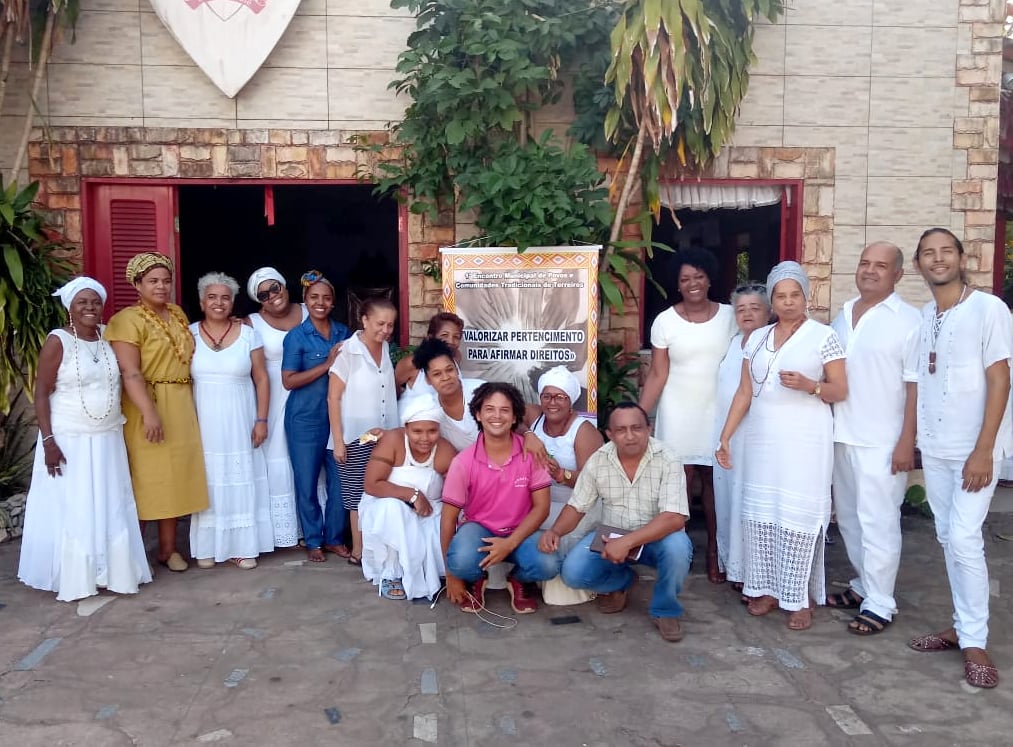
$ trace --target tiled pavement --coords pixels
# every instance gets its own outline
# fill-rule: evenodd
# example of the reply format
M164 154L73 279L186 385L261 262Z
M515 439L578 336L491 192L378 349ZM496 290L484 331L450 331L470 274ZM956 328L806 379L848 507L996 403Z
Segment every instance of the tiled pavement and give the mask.
M1013 515L993 514L986 532L993 581L991 650L1005 679L994 692L973 691L964 685L957 653L919 654L904 647L907 637L945 627L950 611L942 559L928 520L905 517L905 553L899 585L902 610L894 625L880 636L861 638L845 633L846 614L821 607L809 632L788 632L781 613L750 619L730 588L709 585L698 562L684 595L686 639L676 645L660 641L645 612L651 584L640 584L626 613L603 617L593 603L573 608L543 607L508 630L497 629L450 606L391 602L380 598L355 569L333 557L324 565L303 564L301 552L279 551L248 572L228 566L178 575L163 571L135 597L100 596L79 604L57 603L54 596L25 588L15 580L18 543L0 545L0 745L332 744L337 745L751 745L1010 745L1013 731L1013 641L1007 585L1013 590L1013 540ZM847 579L843 546L828 547L828 581ZM491 592L487 603L494 612L509 613L506 592ZM576 624L553 625L550 618L579 615Z

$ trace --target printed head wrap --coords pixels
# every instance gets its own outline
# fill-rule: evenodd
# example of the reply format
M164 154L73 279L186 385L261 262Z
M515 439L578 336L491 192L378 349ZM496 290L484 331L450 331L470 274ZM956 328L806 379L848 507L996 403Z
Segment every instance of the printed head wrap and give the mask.
M317 283L323 283L329 286L334 293L334 286L323 274L323 273L317 270L309 270L300 277L300 283L304 290L303 289L304 294L308 288Z
M560 365L550 369L541 375L538 380L537 387L538 394L541 395L546 386L556 387L566 393L570 400L571 406L574 406L579 398L581 389L580 383L576 376L564 366Z
M809 279L800 264L794 261L783 261L773 267L768 276L766 286L768 293L772 296L777 283L783 280L789 279L794 280L799 283L804 295L808 300L810 292L810 284Z
M425 421L440 422L443 411L436 398L430 394L410 395L402 405L400 414L402 423L406 424L414 422Z
M138 278L153 268L161 266L166 268L171 275L174 271L173 262L166 256L156 252L148 252L137 254L128 261L126 268L126 279L130 284L134 284Z
M274 267L262 267L254 271L248 280L246 289L250 299L255 302L260 303L257 297L258 289L261 284L268 280L276 280L282 287L286 287L286 280Z
M51 295L55 297L59 297L63 306L69 310L74 297L83 290L90 289L97 293L104 305L107 299L107 292L103 285L96 280L86 276L81 276L71 280L53 293Z

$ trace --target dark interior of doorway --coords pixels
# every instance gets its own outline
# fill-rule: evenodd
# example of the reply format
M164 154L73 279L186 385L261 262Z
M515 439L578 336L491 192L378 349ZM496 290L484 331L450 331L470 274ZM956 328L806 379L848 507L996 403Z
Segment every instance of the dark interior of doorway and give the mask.
M311 268L321 271L335 285L336 297L333 319L348 324L349 310L347 299L350 291L362 297L386 292L397 304L399 273L398 205L394 199L375 196L371 185L273 185L275 223L269 226L265 214L265 188L263 184L180 186L179 191L180 273L182 284L182 305L190 318L200 319L197 280L206 272L221 271L235 278L241 287L240 297L236 300L236 315L245 315L259 306L246 296L245 283L252 271L264 265L276 267L285 277L292 300L301 299L300 275Z
M683 209L676 211L680 229L668 209L662 208L660 223L654 227L653 239L677 250L690 247L703 247L716 255L719 268L718 277L712 279L710 298L716 302L727 303L731 292L737 285L749 281L764 281L769 271L778 262L780 250L781 204L743 209L718 209L706 211ZM643 348L650 348L650 327L657 315L676 301L677 278L675 271L676 254L657 250L647 262L654 278L666 291L668 297L663 297L651 283L645 284L643 312L644 326Z

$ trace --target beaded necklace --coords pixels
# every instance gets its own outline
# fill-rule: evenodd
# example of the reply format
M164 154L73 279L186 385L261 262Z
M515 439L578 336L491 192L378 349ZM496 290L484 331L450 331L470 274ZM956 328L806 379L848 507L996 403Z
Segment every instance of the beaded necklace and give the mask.
M183 343L179 343L170 326L163 318L139 301L138 307L142 316L161 330L169 342L175 358L183 365L189 367L194 354L194 348L186 345L186 340L193 342L186 319L178 308L170 305L166 307L170 317L184 334Z
M767 344L776 329L777 324L771 325L758 346L753 351L749 359L749 370L752 381L758 386L752 397L758 397L767 381L771 372L773 364L781 350L807 319L804 317L791 328L779 347L768 347ZM765 349L770 354L766 370L762 379L758 379L753 370L753 361L761 348Z
M211 342L211 348L216 352L221 351L225 339L231 331L234 325L234 320L230 318L228 326L220 338L216 339L205 325L204 321L200 322L199 327L205 334Z
M83 390L83 383L80 370L80 355L79 350L81 342L72 318L69 325L74 339L74 361L78 393L82 410L88 418L96 422L104 422L112 412L115 396L116 388L118 384L117 376L111 364L107 346L99 336L98 345L105 365L107 385L106 394L106 405L105 412L100 416L94 415L89 409L85 401ZM93 358L93 363L98 363L98 355L89 353Z

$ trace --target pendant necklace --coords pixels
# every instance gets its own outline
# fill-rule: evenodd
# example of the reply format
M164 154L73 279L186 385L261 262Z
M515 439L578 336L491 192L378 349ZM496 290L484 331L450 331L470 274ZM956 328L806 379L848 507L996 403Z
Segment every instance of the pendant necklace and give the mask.
M936 371L937 358L936 349L937 343L945 321L952 310L964 300L968 287L965 283L958 301L952 306L941 312L937 310L934 316L931 329L932 335L930 351L928 357L928 373L933 375Z
M798 330L807 319L804 317L791 328L780 346L776 346L776 338L772 343L773 347L768 347L767 343L776 330L776 324L770 326L764 337L752 352L749 358L749 370L751 379L758 386L753 398L758 397L762 391L770 375L774 363L778 355L785 345ZM753 369L753 361L761 348L770 354L763 378L757 378Z
M200 328L211 341L211 346L213 350L217 352L221 350L224 339L229 335L234 324L234 320L230 319L229 324L225 331L217 340L206 327L204 321L200 321Z

